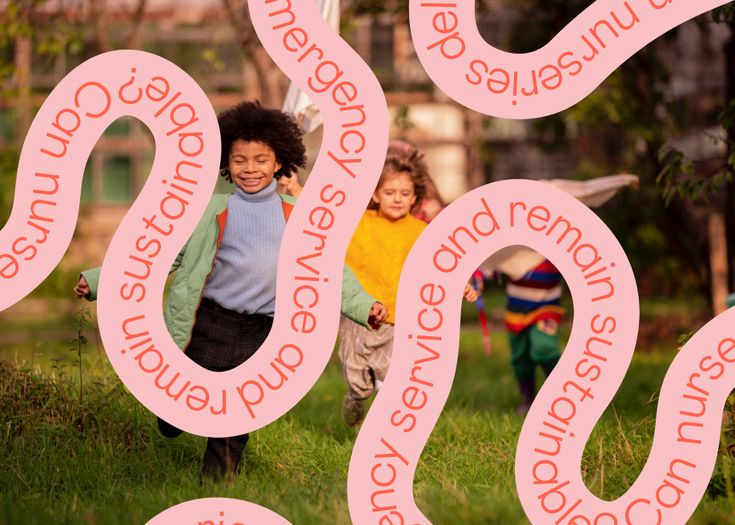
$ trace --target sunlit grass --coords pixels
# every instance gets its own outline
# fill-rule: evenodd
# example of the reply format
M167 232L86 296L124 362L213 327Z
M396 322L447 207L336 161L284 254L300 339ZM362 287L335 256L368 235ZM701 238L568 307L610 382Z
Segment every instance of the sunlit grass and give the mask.
M28 343L1 347L7 363L0 370L0 524L67 523L142 524L167 507L189 499L217 496L247 499L273 509L295 524L349 523L345 488L347 468L357 430L345 427L339 415L344 386L337 362L333 359L311 392L287 415L252 435L240 476L230 485L199 485L196 478L205 439L186 434L172 441L158 436L154 417L127 392L112 370L92 331L82 358L84 373L84 396L80 403L76 352L71 351L74 325L62 339L30 338ZM515 494L513 467L516 443L522 420L513 414L518 398L508 362L508 350L503 331L493 332L493 354L484 355L480 334L468 311L462 337L457 373L447 405L426 447L416 473L414 492L419 508L436 524L510 524L528 523ZM651 350L635 356L624 383L589 440L581 467L588 488L603 499L613 499L625 492L638 475L648 455L652 436L657 392L674 352ZM691 522L696 524L733 523L733 502L726 496L726 481L720 460L709 489Z

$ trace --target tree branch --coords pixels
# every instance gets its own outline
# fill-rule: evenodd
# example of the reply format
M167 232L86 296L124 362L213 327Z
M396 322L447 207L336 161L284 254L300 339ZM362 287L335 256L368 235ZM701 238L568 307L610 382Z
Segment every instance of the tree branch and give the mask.
M104 8L105 0L89 0L89 11L92 28L92 41L97 53L103 53L109 51L109 45L106 32L103 27L102 12L103 14Z
M147 0L138 0L136 7L130 17L130 28L125 42L126 48L132 49L137 48L139 31L145 15L145 10L147 6Z

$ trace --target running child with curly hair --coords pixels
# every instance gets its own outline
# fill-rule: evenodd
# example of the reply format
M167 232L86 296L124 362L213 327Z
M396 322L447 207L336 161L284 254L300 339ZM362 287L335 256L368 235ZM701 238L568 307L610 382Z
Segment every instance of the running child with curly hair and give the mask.
M359 223L347 250L346 263L354 272L363 288L386 306L389 312L385 323L371 331L345 317L341 319L339 356L348 390L343 399L342 413L345 423L350 426L356 426L365 416L364 403L384 380L391 359L393 340L397 289L402 268L412 246L426 226L425 222L411 215L424 199L430 181L427 167L420 152L411 146L405 145L399 147L389 147L380 179L367 209ZM467 284L463 296L472 302L477 298L476 292Z
M292 115L276 110L263 108L258 102L243 102L218 115L222 146L220 175L235 185L233 193L214 195L197 227L176 259L171 271L176 273L169 292L164 312L167 327L176 344L195 362L208 370L225 371L236 367L248 359L258 350L269 334L275 311L276 279L279 250L287 220L295 202L293 198L276 193L276 179L305 165L305 148L302 141L302 131ZM249 436L245 434L226 438L208 438L199 476L219 479L232 476L236 472ZM343 314L367 327L370 315L381 321L385 316L385 309L362 289L352 273L346 268L343 278ZM99 276L99 268L83 272L74 291L79 296L95 300ZM177 437L182 431L159 418L159 428L165 437Z

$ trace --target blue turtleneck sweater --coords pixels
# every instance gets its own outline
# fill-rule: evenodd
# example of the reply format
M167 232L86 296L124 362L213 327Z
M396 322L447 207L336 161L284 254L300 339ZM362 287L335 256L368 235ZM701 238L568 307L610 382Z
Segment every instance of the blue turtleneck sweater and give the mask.
M277 264L280 245L284 233L285 223L281 199L276 193L276 181L274 180L265 189L253 194L247 193L239 188L229 197L227 221L222 240L214 262L214 268L205 285L203 296L213 300L225 308L239 312L273 315L275 310L275 299Z

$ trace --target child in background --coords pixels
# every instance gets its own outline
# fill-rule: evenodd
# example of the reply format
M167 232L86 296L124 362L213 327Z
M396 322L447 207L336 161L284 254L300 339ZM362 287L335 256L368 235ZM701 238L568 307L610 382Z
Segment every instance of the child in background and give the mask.
M176 273L167 298L164 315L168 330L177 345L195 362L208 370L225 371L236 367L251 357L264 342L271 329L275 307L277 261L287 219L296 200L276 193L276 178L305 164L305 150L302 140L303 132L291 115L262 107L258 102L244 102L220 114L218 118L222 143L220 175L236 185L233 193L213 196L202 218L171 268ZM226 438L208 438L199 477L219 479L236 472L249 436L245 434ZM366 326L371 315L381 322L385 308L362 290L349 268L345 268L342 295L342 314ZM99 269L84 271L73 291L79 296L94 300L98 291ZM159 428L165 437L177 437L182 431L159 418Z
M351 267L366 292L384 304L388 311L387 321L372 332L343 317L341 322L339 356L348 388L342 404L342 413L345 423L350 426L357 425L365 415L364 402L384 379L391 359L398 283L404 262L414 242L426 227L426 223L412 216L411 211L424 199L428 177L428 170L421 154L413 147L389 148L380 179L369 205L354 234L346 254L346 264ZM469 284L465 289L465 298L473 300L477 297Z
M426 178L425 191L422 199L418 199L411 212L413 216L421 220L427 224L431 222L446 205L432 179L428 175ZM394 139L389 142L388 151L401 152L409 154L417 148L405 141L400 139Z
M560 306L561 290L561 274L551 262L545 260L517 280L510 280L506 286L506 309L504 318L510 345L512 367L519 386L521 402L516 411L520 415L527 414L536 395L536 367L540 366L548 377L560 358L559 326L565 310Z

